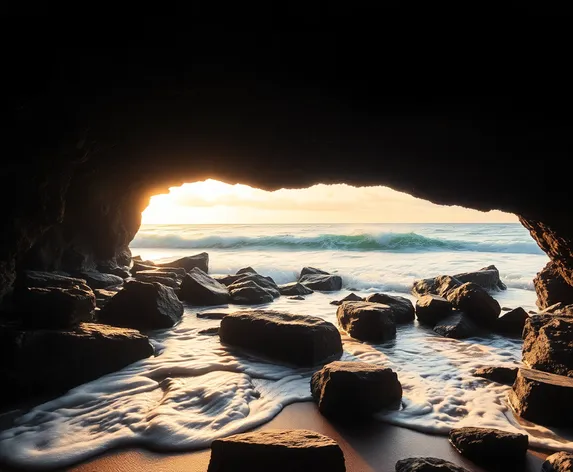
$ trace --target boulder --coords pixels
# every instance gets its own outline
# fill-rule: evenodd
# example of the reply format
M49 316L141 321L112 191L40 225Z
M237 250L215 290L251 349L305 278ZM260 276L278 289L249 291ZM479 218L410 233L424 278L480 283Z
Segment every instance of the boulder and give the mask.
M298 282L292 282L287 284L279 285L278 289L281 295L303 295L312 294L313 290L309 288Z
M491 465L497 465L501 463L515 465L523 463L525 460L529 443L527 434L511 433L496 429L490 428L462 427L452 429L449 434L449 442L464 456L478 464Z
M228 275L221 275L213 276L214 279L220 283L226 286L228 286L235 282L241 278L246 274L242 274L236 275L230 274Z
M452 314L452 304L444 298L440 296L432 294L428 294L420 297L416 302L415 311L418 321L422 324L433 327L440 321L448 317Z
M523 332L524 341L522 351L522 361L531 368L561 375L573 377L573 318L553 315L533 315L527 319Z
M496 323L501 310L499 303L489 295L485 289L471 282L467 282L449 292L446 298L451 302L453 306L463 312L477 324L491 329Z
M527 420L541 425L570 427L573 422L573 378L531 369L520 368L508 398L510 405L517 414Z
M124 288L113 297L100 311L98 317L100 322L114 326L144 330L162 329L171 327L177 323L183 314L183 306L171 288L158 283L149 283L138 281L130 281L125 284Z
M267 276L263 276L258 274L241 274L241 277L237 279L231 284L227 288L231 290L238 287L238 284L249 282L253 282L264 289L269 293L275 298L279 297L280 293L278 287L272 278Z
M519 307L512 310L502 313L497 320L495 324L494 329L497 333L514 336L521 336L526 322L529 317L528 313L523 308Z
M376 343L394 339L396 336L396 326L391 306L376 303L358 302L344 302L337 308L337 318L340 325L351 337L364 341Z
M94 289L98 288L105 289L111 287L122 285L124 282L123 278L116 275L103 273L95 271L85 271L83 272L78 272L78 276L86 280L87 285Z
M463 283L471 282L476 284L487 290L506 290L507 288L505 284L500 279L498 269L493 265L491 265L474 272L469 272L456 274L452 277Z
M489 367L484 367L476 369L473 373L474 376L483 378L502 384L509 385L513 385L517 375L519 369L516 367L511 367L491 366Z
M569 285L563 278L560 273L556 263L550 260L546 265L536 276L533 280L535 290L537 294L537 306L542 310L555 304L560 302L564 305L573 304L573 286Z
M10 330L0 330L0 341L3 360L0 371L4 383L3 398L11 403L46 394L61 394L71 388L109 373L114 372L136 361L153 355L154 351L147 337L135 330L118 328L99 324L83 323L71 330L32 330L28 331Z
M320 370L314 373L311 379L311 391L313 399L318 405L319 410L324 416L348 419L358 419L367 417L385 408L395 408L399 406L402 395L402 388L396 373L392 369L362 362L347 362L335 361L326 365Z
M206 273L208 273L209 255L205 252L199 254L188 256L170 262L155 264L159 267L172 268L181 268L188 272L195 268L197 268Z
M340 276L336 275L324 275L316 274L318 275L307 274L300 278L299 282L305 286L313 290L324 291L336 291L342 289L342 280Z
M207 472L236 472L240 471L259 472L316 472L320 470L331 472L342 472L346 470L343 452L334 440L328 437L312 431L304 430L265 430L234 435L226 438L213 441L211 445L211 456Z
M229 314L222 319L219 332L221 341L230 345L248 350L263 356L299 366L312 366L339 358L342 354L342 344L340 334L335 325L317 317L297 315L269 310L253 310L251 311L240 311Z
M442 459L431 457L414 457L412 458L402 459L397 462L395 466L395 472L470 472L464 468Z
M236 304L260 304L269 303L274 300L273 294L266 289L260 286L255 282L251 280L248 280L243 282L237 282L229 286L230 302Z
M345 297L339 300L334 300L330 302L331 305L340 306L343 302L348 301L364 301L364 298L361 297L352 292L353 293L351 293Z
M573 472L573 453L567 452L558 452L547 457L542 465L541 472Z
M172 288L177 288L179 285L178 279L166 276L160 276L147 274L143 274L140 272L138 272L135 277L135 280L143 282L152 283L154 282L162 284Z
M483 330L474 323L471 318L464 313L460 312L456 312L448 317L440 321L434 326L433 330L438 334L445 337L457 339L463 339L475 336L479 336L483 334Z
M448 275L442 275L437 277L425 279L417 280L413 283L412 293L417 297L429 294L439 295L446 298L450 291L463 284L462 282Z
M243 268L239 269L236 273L236 275L245 274L259 274L251 267L250 266Z
M301 271L299 278L299 281L303 276L308 275L331 275L331 274L323 270L311 267L304 267Z
M226 286L217 281L198 268L194 268L185 276L181 284L179 297L183 300L193 304L201 306L225 304L229 302L229 292Z
M395 323L402 324L412 322L415 318L415 310L411 301L405 297L389 295L382 293L374 293L366 296L366 301L369 302L384 304L390 306L392 310Z

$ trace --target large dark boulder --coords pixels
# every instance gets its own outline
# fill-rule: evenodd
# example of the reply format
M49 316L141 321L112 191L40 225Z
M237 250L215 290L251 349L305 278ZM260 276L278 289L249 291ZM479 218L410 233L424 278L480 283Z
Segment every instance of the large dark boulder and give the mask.
M313 366L332 360L340 358L342 354L342 344L340 334L334 325L317 317L296 315L268 310L237 311L222 318L219 332L221 341L230 345L248 350L269 358L301 366Z
M382 293L374 293L366 296L366 301L369 302L384 304L390 306L396 323L401 324L412 322L415 318L415 310L411 301L405 297L389 295Z
M489 366L476 369L473 373L474 376L484 378L501 384L510 385L514 383L519 369L516 367Z
M436 277L418 280L414 281L412 292L416 297L420 297L424 295L433 294L446 298L449 292L461 285L462 285L462 282L448 275L442 275Z
M237 285L248 282L253 282L260 287L264 289L269 293L275 298L279 297L280 293L277 285L271 277L253 273L246 273L244 274L240 274L241 276L229 285L228 284L228 289L231 290L239 286Z
M444 298L438 295L428 294L429 295L424 295L417 299L415 309L416 316L421 324L433 327L440 321L452 314L452 304Z
M391 369L363 362L349 362L335 361L326 365L320 370L314 373L311 379L311 391L313 398L322 414L329 417L335 417L347 420L365 418L384 408L396 408L399 404L402 397L402 387L395 372Z
M118 328L100 324L84 323L71 330L32 330L28 331L8 330L0 330L0 351L2 358L0 373L3 380L3 398L11 402L20 401L40 395L51 394L60 394L71 388L109 373L114 372L136 361L153 355L154 350L147 337L135 330Z
M519 307L512 310L502 313L495 322L494 329L497 333L513 336L521 336L526 322L529 317L528 313L521 307Z
M549 261L546 265L536 276L533 281L535 290L537 294L537 299L536 304L542 310L547 308L559 302L565 305L573 304L573 287L563 278L558 266L555 262Z
M296 296L297 295L303 295L312 294L313 290L309 288L298 282L292 282L287 284L279 285L278 287L280 294L285 296L292 295Z
M338 306L342 304L343 302L348 301L364 301L364 298L361 297L352 292L343 298L339 300L334 300L330 302L331 305Z
M501 311L499 303L489 295L485 289L471 282L467 282L462 285L449 292L446 298L451 302L453 306L463 312L477 324L491 329L495 324Z
M299 279L300 283L313 290L322 291L336 291L341 290L342 286L342 279L339 275L310 274L306 274Z
M161 263L155 264L159 267L172 268L183 268L187 272L188 272L195 268L201 269L203 272L208 273L209 257L208 253L203 252L199 254L184 257L171 262Z
M315 472L319 471L342 472L346 470L343 452L334 440L328 437L312 431L304 430L266 430L239 434L214 441L211 445L211 456L207 472L237 472L241 471L258 472Z
M273 302L274 298L273 293L257 284L254 280L247 280L242 282L236 282L228 287L230 298L230 303L247 305L252 304L260 304Z
M554 315L533 315L526 321L523 333L524 341L522 351L522 361L531 368L561 375L573 377L573 318Z
M513 409L518 415L527 420L541 425L570 427L573 422L573 378L549 373L537 370L521 368L518 373L508 398Z
M573 472L573 453L569 452L558 452L547 457L542 465L541 472Z
M124 288L107 303L100 311L98 317L100 322L114 326L147 330L162 329L171 327L177 323L183 314L183 305L171 288L158 283L149 283L138 281L130 281L125 284Z
M480 336L484 333L482 329L474 323L472 319L463 312L456 312L448 317L441 320L434 326L433 330L438 334L445 337L457 339L463 339L476 336Z
M494 265L490 265L479 270L478 271L456 274L452 277L463 283L471 282L476 284L487 290L506 290L507 288L505 284L500 280L499 271Z
M116 275L103 273L95 271L85 271L83 272L78 272L77 274L81 279L85 279L88 286L89 286L93 289L99 288L104 289L117 286L122 285L124 281L122 277Z
M452 429L449 434L449 440L454 447L465 457L479 464L490 465L509 464L513 467L524 462L525 460L529 443L527 435L506 432L501 430L490 428L463 427Z
M308 275L330 275L330 273L317 268L309 267L303 267L300 274L299 279L300 280L303 276Z
M351 337L364 341L376 343L394 339L396 336L396 325L391 307L387 305L367 302L344 302L337 308L337 318L340 325Z
M217 281L198 268L194 268L185 276L181 284L179 296L182 300L199 306L216 305L225 304L229 302L229 292L226 286Z
M411 458L403 459L398 461L395 466L395 472L469 472L468 470L443 459L432 457L413 457Z

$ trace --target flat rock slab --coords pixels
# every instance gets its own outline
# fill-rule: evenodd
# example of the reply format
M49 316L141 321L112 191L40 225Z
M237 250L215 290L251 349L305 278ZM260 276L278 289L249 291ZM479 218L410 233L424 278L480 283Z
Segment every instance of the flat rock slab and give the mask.
M367 302L344 302L337 308L337 318L340 325L351 337L368 342L382 342L396 338L396 326L391 307L387 305Z
M490 367L484 367L476 369L473 374L474 376L483 378L502 384L509 385L513 385L517 376L519 368L515 367L506 367L492 366Z
M452 445L465 457L479 464L514 463L519 463L525 460L529 443L527 435L506 432L501 430L490 428L483 428L465 427L452 429L449 434L449 439Z
M250 311L240 311L229 314L222 319L219 332L221 341L230 345L248 350L260 355L288 363L301 366L314 366L332 360L340 358L342 354L342 344L339 331L333 324L317 317L297 315L269 310L252 310Z
M541 472L573 472L573 453L563 452L559 452L548 456L542 466Z
M14 284L15 291L28 287L54 287L69 288L77 286L85 290L89 289L85 279L69 277L50 272L28 270L18 274Z
M419 322L427 326L434 327L438 322L452 314L452 304L446 299L438 295L429 294L421 297L416 301L415 312Z
M475 283L467 282L462 285L449 292L446 298L451 302L454 307L465 313L477 324L489 328L493 328L501 311L500 304L484 289Z
M263 431L240 434L213 441L211 448L211 455L208 472L315 472L319 471L342 472L346 470L343 452L335 441L328 437L309 430L268 430Z
M219 305L228 303L230 298L229 292L226 286L214 279L198 268L193 268L184 278L181 284L179 296L183 300L198 306L204 306Z
M521 368L518 373L517 377L508 398L511 405L515 412L524 419L538 424L550 426L571 426L573 422L573 378L531 369Z
M402 459L396 463L395 470L397 472L470 472L464 468L442 459L431 457L414 457L412 458Z
M383 293L372 293L365 298L367 302L379 303L387 305L391 307L395 322L398 324L405 324L414 321L415 317L415 310L414 306L410 300L404 297L385 294Z
M385 408L395 408L399 406L402 395L402 387L395 372L391 369L363 362L348 362L336 361L328 364L314 374L311 379L311 393L321 413L326 416L348 419L361 419Z

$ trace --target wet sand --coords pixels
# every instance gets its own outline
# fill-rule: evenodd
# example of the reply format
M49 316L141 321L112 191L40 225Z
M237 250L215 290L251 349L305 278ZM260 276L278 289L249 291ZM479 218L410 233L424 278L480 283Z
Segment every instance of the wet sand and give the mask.
M336 440L343 450L348 472L393 472L397 461L404 458L416 456L430 456L442 458L464 467L473 472L482 472L486 470L463 458L449 443L446 437L423 434L409 429L378 422L372 422L365 425L352 427L336 424L324 418L313 403L308 402L289 405L276 417L259 429L274 429L301 428L313 430L331 437ZM184 453L159 453L135 448L126 450L115 450L82 463L60 470L68 472L125 472L148 471L173 472L207 472L210 455L210 449ZM543 461L548 453L529 450L526 464L516 468L514 472L539 472ZM2 472L11 470L0 467Z

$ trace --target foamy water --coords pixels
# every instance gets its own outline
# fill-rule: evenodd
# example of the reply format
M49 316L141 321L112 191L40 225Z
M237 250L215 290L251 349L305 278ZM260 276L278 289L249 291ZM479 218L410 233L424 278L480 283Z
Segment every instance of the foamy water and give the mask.
M220 321L197 318L197 311L234 311L234 306L202 308L187 306L182 321L175 328L151 334L158 355L70 391L62 397L39 406L20 418L14 428L0 433L0 458L12 465L32 469L40 469L68 465L113 447L143 445L151 448L176 451L207 447L213 439L250 429L268 421L289 403L310 400L310 378L315 369L295 368L251 357L220 344L218 337L197 334L201 330L219 325ZM363 344L344 335L344 360L360 360L390 367L397 372L404 391L401 410L378 413L377 417L383 421L430 433L445 434L454 426L482 426L529 433L531 445L548 449L573 451L573 443L547 428L516 420L508 407L506 399L509 388L471 376L475 368L488 365L518 366L521 358L521 340L494 335L460 341L443 338L415 323L398 327L396 340L378 345ZM535 295L531 288L531 279L548 259L537 251L529 253L495 252L436 248L434 244L431 248L374 250L297 248L192 248L133 248L133 252L147 259L172 258L206 249L210 253L212 273L228 273L249 265L280 283L293 281L303 265L312 265L341 273L345 289L337 293L314 293L301 302L281 297L267 306L277 310L320 317L336 324L336 309L329 301L345 296L351 288L363 294L377 290L406 295L414 278L473 270L495 263L510 289L494 294L502 306L534 309ZM522 248L529 243L527 232L517 225L461 225L469 228L448 230L434 226L432 236L421 225L412 232L423 237L434 237L443 229L441 238L462 241L511 241ZM253 238L253 227L224 229L235 238ZM301 237L319 237L323 228L312 227L298 232ZM364 230L360 228L334 227L329 234ZM214 236L186 233L187 240ZM176 232L174 228L146 228L151 231ZM392 233L386 228L375 228L376 235ZM286 230L273 227L267 233Z

